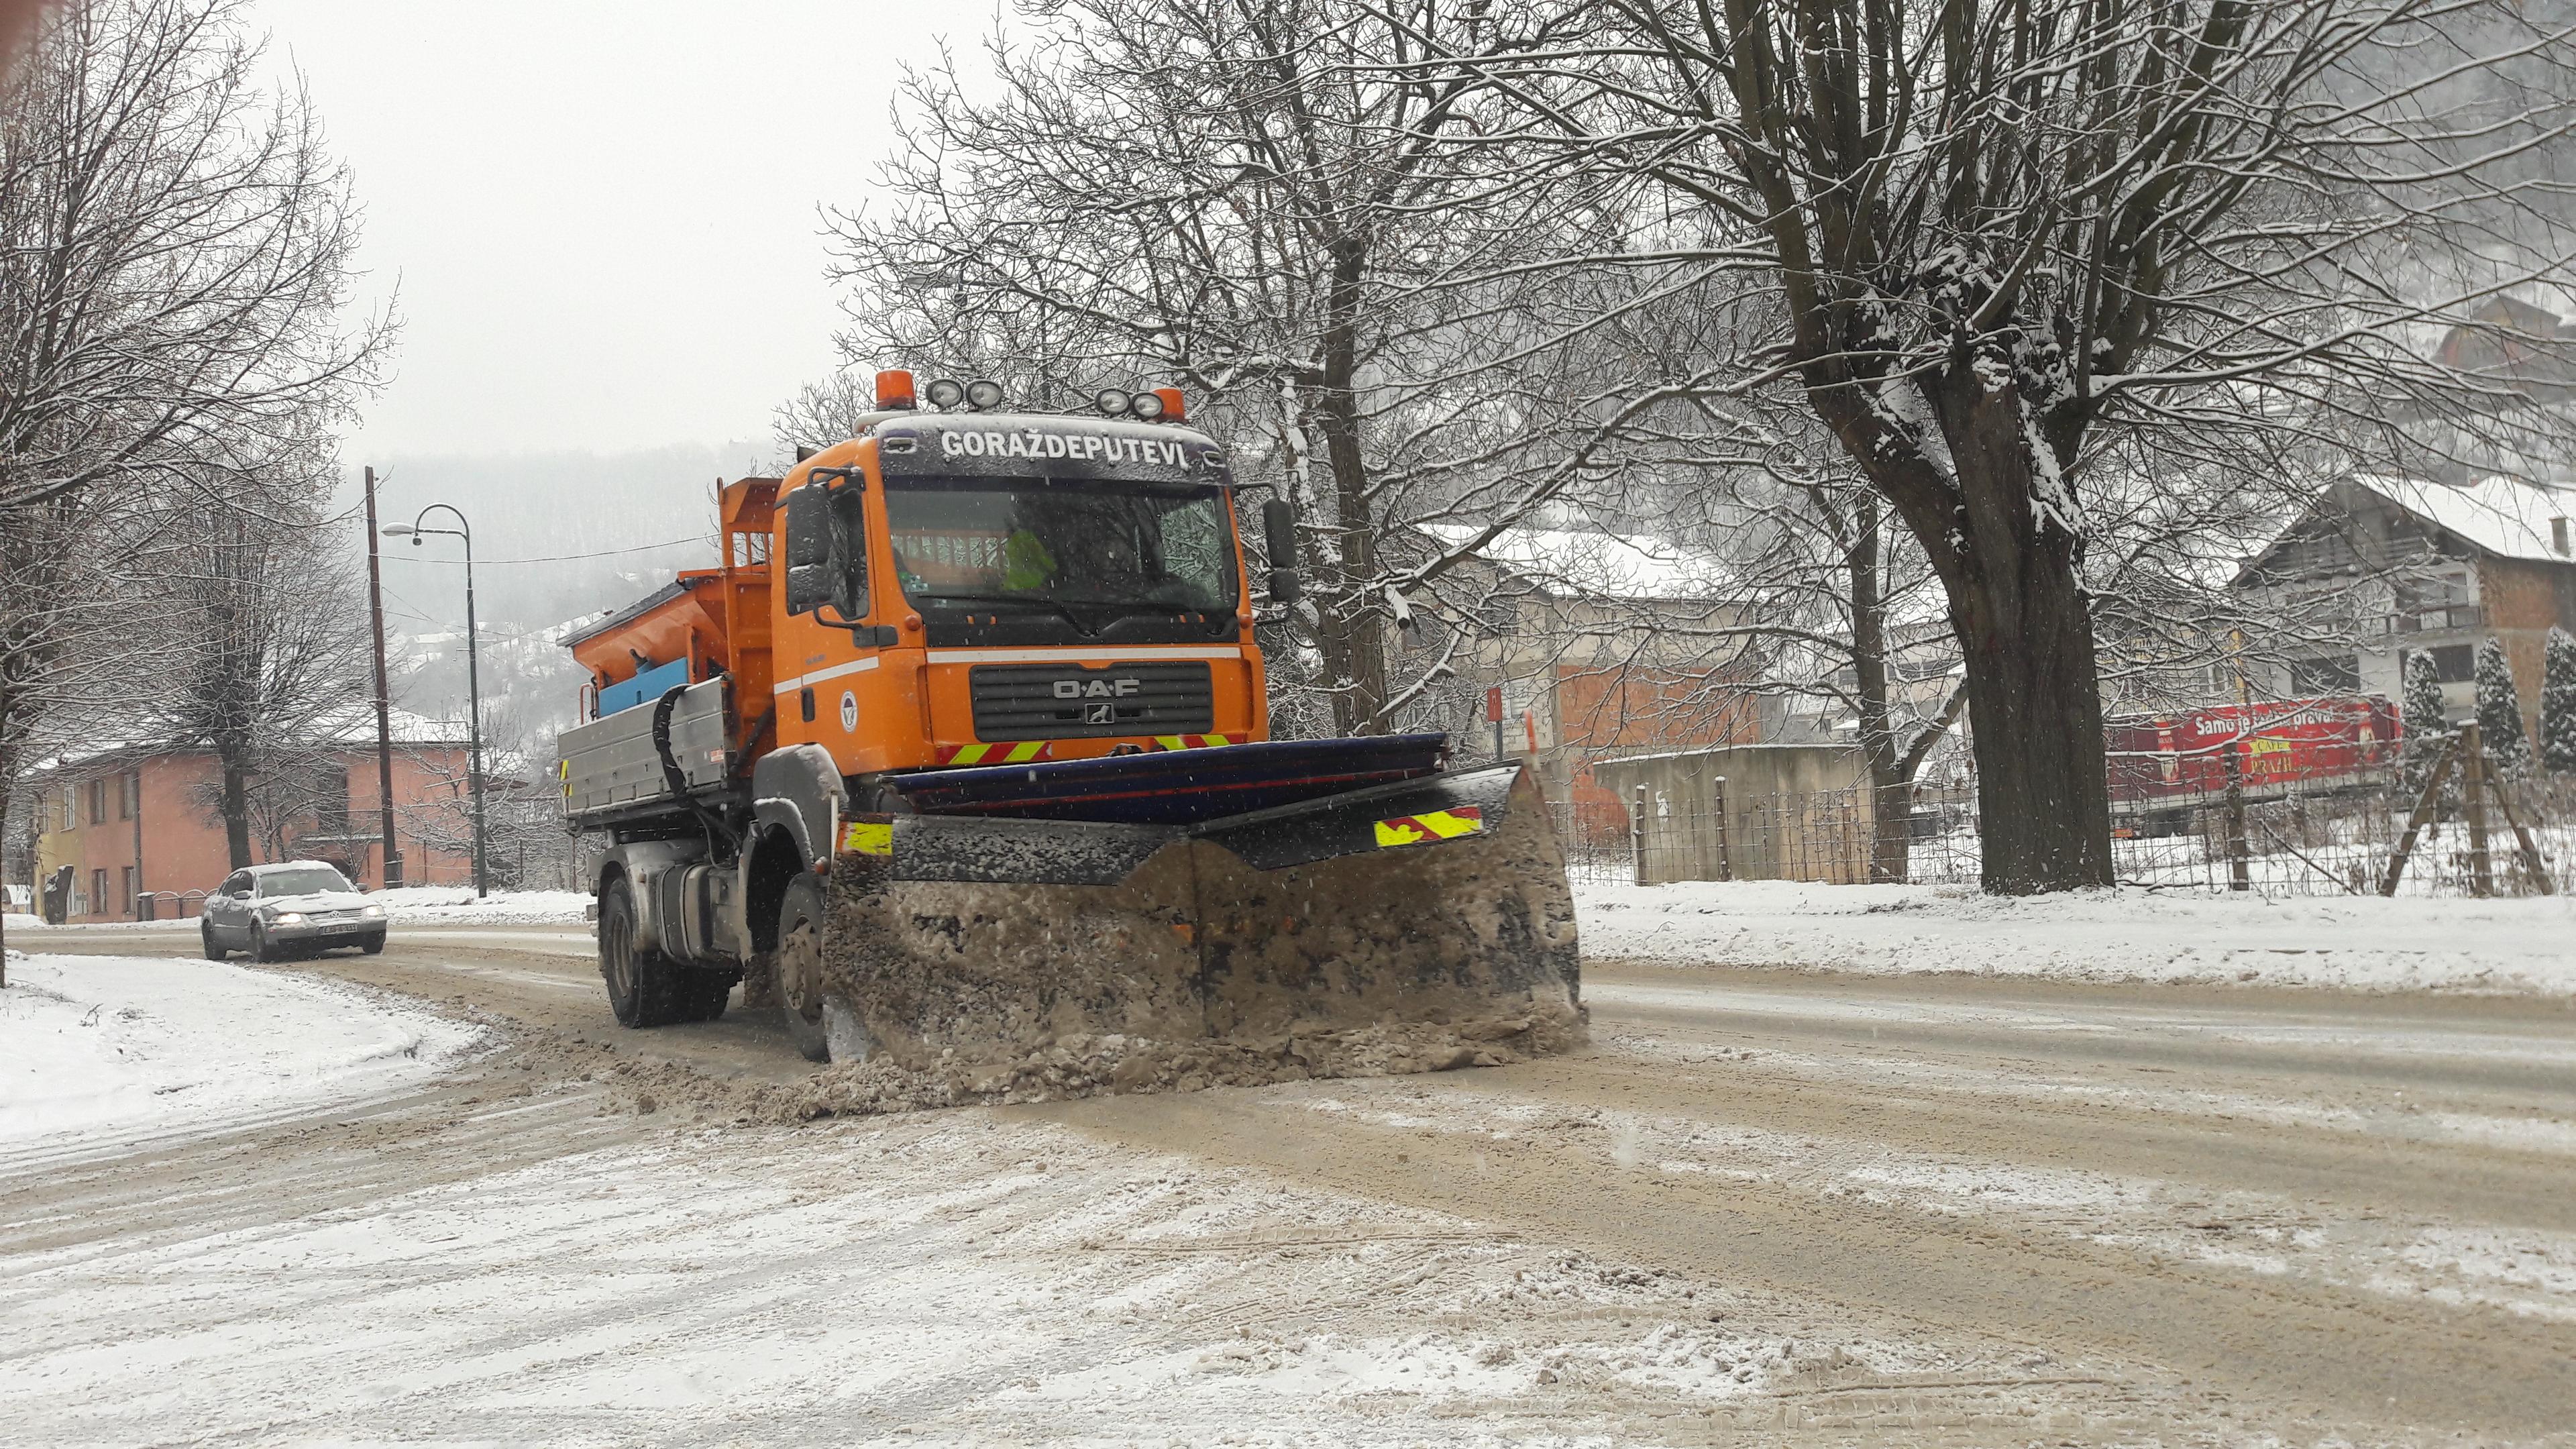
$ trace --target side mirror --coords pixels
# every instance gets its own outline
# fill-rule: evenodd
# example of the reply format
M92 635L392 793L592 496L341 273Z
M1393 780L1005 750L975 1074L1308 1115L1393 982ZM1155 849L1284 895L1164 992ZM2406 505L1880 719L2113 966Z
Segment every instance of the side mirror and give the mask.
M804 614L834 600L837 592L832 556L833 530L829 493L819 485L809 484L791 491L786 500L784 590L786 610L791 616Z
M1283 499L1273 498L1264 503L1262 512L1265 547L1272 566L1268 578L1269 595L1276 602L1292 602L1302 595L1302 576L1297 566L1295 520L1291 506Z

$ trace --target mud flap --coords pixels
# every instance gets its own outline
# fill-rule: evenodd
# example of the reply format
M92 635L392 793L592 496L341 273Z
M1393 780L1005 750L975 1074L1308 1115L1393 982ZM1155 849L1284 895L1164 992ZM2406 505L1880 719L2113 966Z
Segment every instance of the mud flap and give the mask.
M915 815L850 820L829 876L826 979L851 999L876 1047L910 1068L1006 1062L1076 1036L1164 1043L1219 1041L1265 1050L1313 1034L1425 1022L1496 1036L1536 1017L1570 1027L1581 1015L1574 918L1561 857L1534 784L1517 765L1427 777L1185 827Z

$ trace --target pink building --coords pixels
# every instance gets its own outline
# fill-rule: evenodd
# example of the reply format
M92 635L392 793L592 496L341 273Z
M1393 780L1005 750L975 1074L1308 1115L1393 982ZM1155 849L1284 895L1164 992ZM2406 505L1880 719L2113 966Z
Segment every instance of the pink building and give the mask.
M123 746L57 764L36 779L34 797L42 811L36 850L36 908L70 923L195 915L199 901L233 869L219 806L220 769L210 750ZM370 742L323 751L288 791L271 784L259 791L251 838L254 863L291 859L328 860L367 890L384 885L377 755ZM392 770L396 828L405 885L458 885L472 882L466 744L433 737L454 729L399 715Z

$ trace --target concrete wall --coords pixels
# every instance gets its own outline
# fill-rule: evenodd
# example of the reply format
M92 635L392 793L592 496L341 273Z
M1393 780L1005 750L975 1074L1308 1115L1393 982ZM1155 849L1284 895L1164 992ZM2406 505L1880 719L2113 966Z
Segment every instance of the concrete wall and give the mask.
M1865 768L1856 751L1840 746L1740 745L1595 763L1592 773L1634 809L1645 788L1639 884L1711 879L1785 879L1851 882L1868 880L1871 823Z

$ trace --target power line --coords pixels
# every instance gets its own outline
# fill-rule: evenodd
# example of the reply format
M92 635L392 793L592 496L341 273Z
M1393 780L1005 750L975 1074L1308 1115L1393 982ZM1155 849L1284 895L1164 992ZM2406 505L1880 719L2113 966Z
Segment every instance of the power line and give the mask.
M495 559L483 558L474 560L477 566L582 560L651 551L686 545L712 546L712 540L703 536L652 544L592 552L561 555ZM461 558L423 557L411 561L422 563L462 564Z

